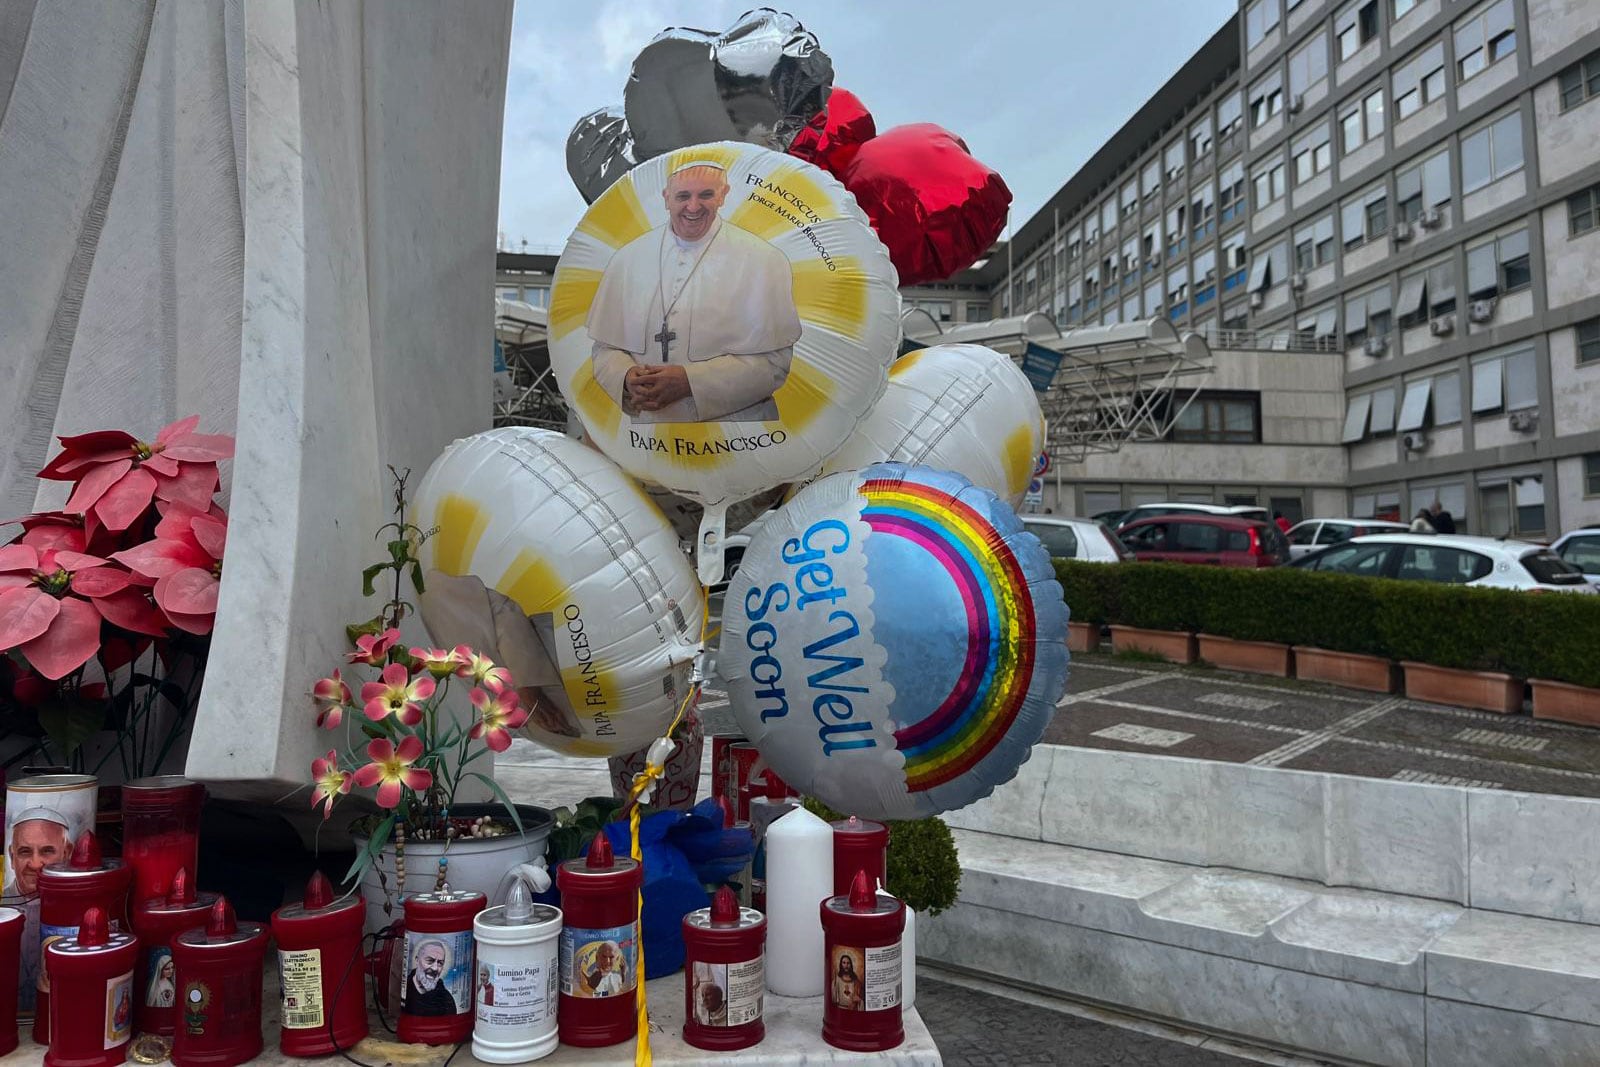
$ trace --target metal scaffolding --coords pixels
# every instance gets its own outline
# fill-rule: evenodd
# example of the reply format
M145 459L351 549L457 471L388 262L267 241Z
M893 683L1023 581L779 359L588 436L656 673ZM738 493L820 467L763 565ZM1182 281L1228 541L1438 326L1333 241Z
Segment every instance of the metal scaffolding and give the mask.
M496 302L496 327L497 355L494 379L494 426L533 426L565 430L568 424L567 409L551 368L548 346L548 310L522 301L499 298Z

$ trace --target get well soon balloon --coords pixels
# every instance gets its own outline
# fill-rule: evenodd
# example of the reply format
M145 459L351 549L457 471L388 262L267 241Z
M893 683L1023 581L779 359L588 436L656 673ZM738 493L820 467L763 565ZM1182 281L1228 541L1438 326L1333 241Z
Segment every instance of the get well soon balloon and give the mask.
M843 448L824 466L824 473L859 469L877 461L897 461L954 471L1016 505L1022 501L1044 442L1043 416L1031 383L1011 359L981 345L961 344L930 347L905 354L890 367L887 391Z
M709 505L736 500L813 473L840 447L882 391L899 336L897 279L886 252L846 190L826 172L788 156L747 144L722 142L675 151L640 164L593 203L565 248L554 279L549 326L551 361L562 391L594 443L631 475Z
M1002 500L952 473L901 464L877 464L861 472L830 475L808 486L764 524L747 548L725 600L719 670L727 680L731 704L744 732L784 781L840 810L872 818L909 819L963 807L1011 778L1039 739L1066 685L1066 609L1047 552Z
M433 463L417 489L417 525L434 533L420 547L427 589L418 599L423 622L438 645L469 644L507 666L533 712L526 729L532 738L569 755L606 756L635 751L664 733L687 691L689 670L699 649L704 609L703 593L666 518L634 483L601 454L554 431L518 427L497 429L455 442Z

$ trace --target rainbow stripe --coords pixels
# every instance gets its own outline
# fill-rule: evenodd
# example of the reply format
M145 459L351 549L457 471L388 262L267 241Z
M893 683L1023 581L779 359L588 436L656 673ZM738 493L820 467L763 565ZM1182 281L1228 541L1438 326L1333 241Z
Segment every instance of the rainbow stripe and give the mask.
M921 792L954 780L987 756L1007 733L1024 702L1032 678L1035 655L1035 617L1028 584L1020 564L1001 535L983 515L945 491L907 480L869 479L858 490L868 502L861 515L874 532L903 538L923 548L943 566L961 594L967 616L969 637L964 666L955 687L938 708L920 722L896 731L897 748L904 756L908 791Z

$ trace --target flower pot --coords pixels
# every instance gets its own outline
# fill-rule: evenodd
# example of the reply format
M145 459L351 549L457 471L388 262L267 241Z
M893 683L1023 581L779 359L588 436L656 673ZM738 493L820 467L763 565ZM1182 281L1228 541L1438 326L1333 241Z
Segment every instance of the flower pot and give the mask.
M1588 726L1600 727L1600 689L1591 688L1548 680L1532 679L1529 683L1533 691L1533 717Z
M1279 677L1289 677L1291 673L1291 651L1288 645L1279 643L1246 641L1201 634L1197 636L1200 658L1220 668Z
M405 850L406 882L403 890L406 895L431 891L435 886L440 856L448 857L447 880L454 890L482 892L490 898L490 904L500 903L493 898L504 876L515 866L543 859L546 842L554 825L554 815L546 808L517 804L524 832L483 839L459 838L446 842L406 840ZM361 888L367 909L366 932L376 932L401 918L401 894L397 892L393 839L362 875ZM505 808L498 803L461 804L450 810L453 816L470 817L485 815L505 818ZM366 848L369 839L365 835L351 834L358 850ZM392 914L385 911L386 900L391 904Z
M1523 681L1502 673L1452 669L1403 660L1406 695L1411 699L1439 704L1508 714L1520 712L1523 700Z
M1069 652L1085 653L1096 651L1100 643L1101 628L1099 624L1079 622L1069 622L1067 644Z
M1126 626L1112 625L1111 628L1113 647L1116 652L1136 651L1158 656L1172 662L1182 664L1192 663L1195 658L1195 636L1189 633L1158 630L1150 630Z
M702 725L697 715L692 711L686 715L682 733L665 765L663 775L657 782L651 804L654 808L687 811L694 806L697 796L701 767L704 736ZM636 776L644 770L649 745L635 752L608 759L613 797L626 801Z
M1323 682L1339 686L1381 693L1395 692L1395 672L1393 663L1386 658L1350 653L1338 652L1307 646L1294 646L1292 650L1295 675L1298 679Z

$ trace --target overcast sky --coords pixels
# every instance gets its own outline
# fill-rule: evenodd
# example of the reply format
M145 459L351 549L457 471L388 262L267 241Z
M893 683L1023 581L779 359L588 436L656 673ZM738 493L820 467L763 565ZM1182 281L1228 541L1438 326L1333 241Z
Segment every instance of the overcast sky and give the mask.
M962 136L976 156L1001 173L1013 191L1012 224L1023 223L1237 9L1234 0L876 0L794 0L777 6L794 14L815 34L834 63L835 84L855 91L875 117L879 131L908 122L933 121ZM518 0L515 11L502 160L500 227L513 248L525 239L533 251L559 251L585 207L565 171L566 137L581 114L620 101L633 57L658 31L675 24L719 31L754 4L743 0L605 0L587 5Z

